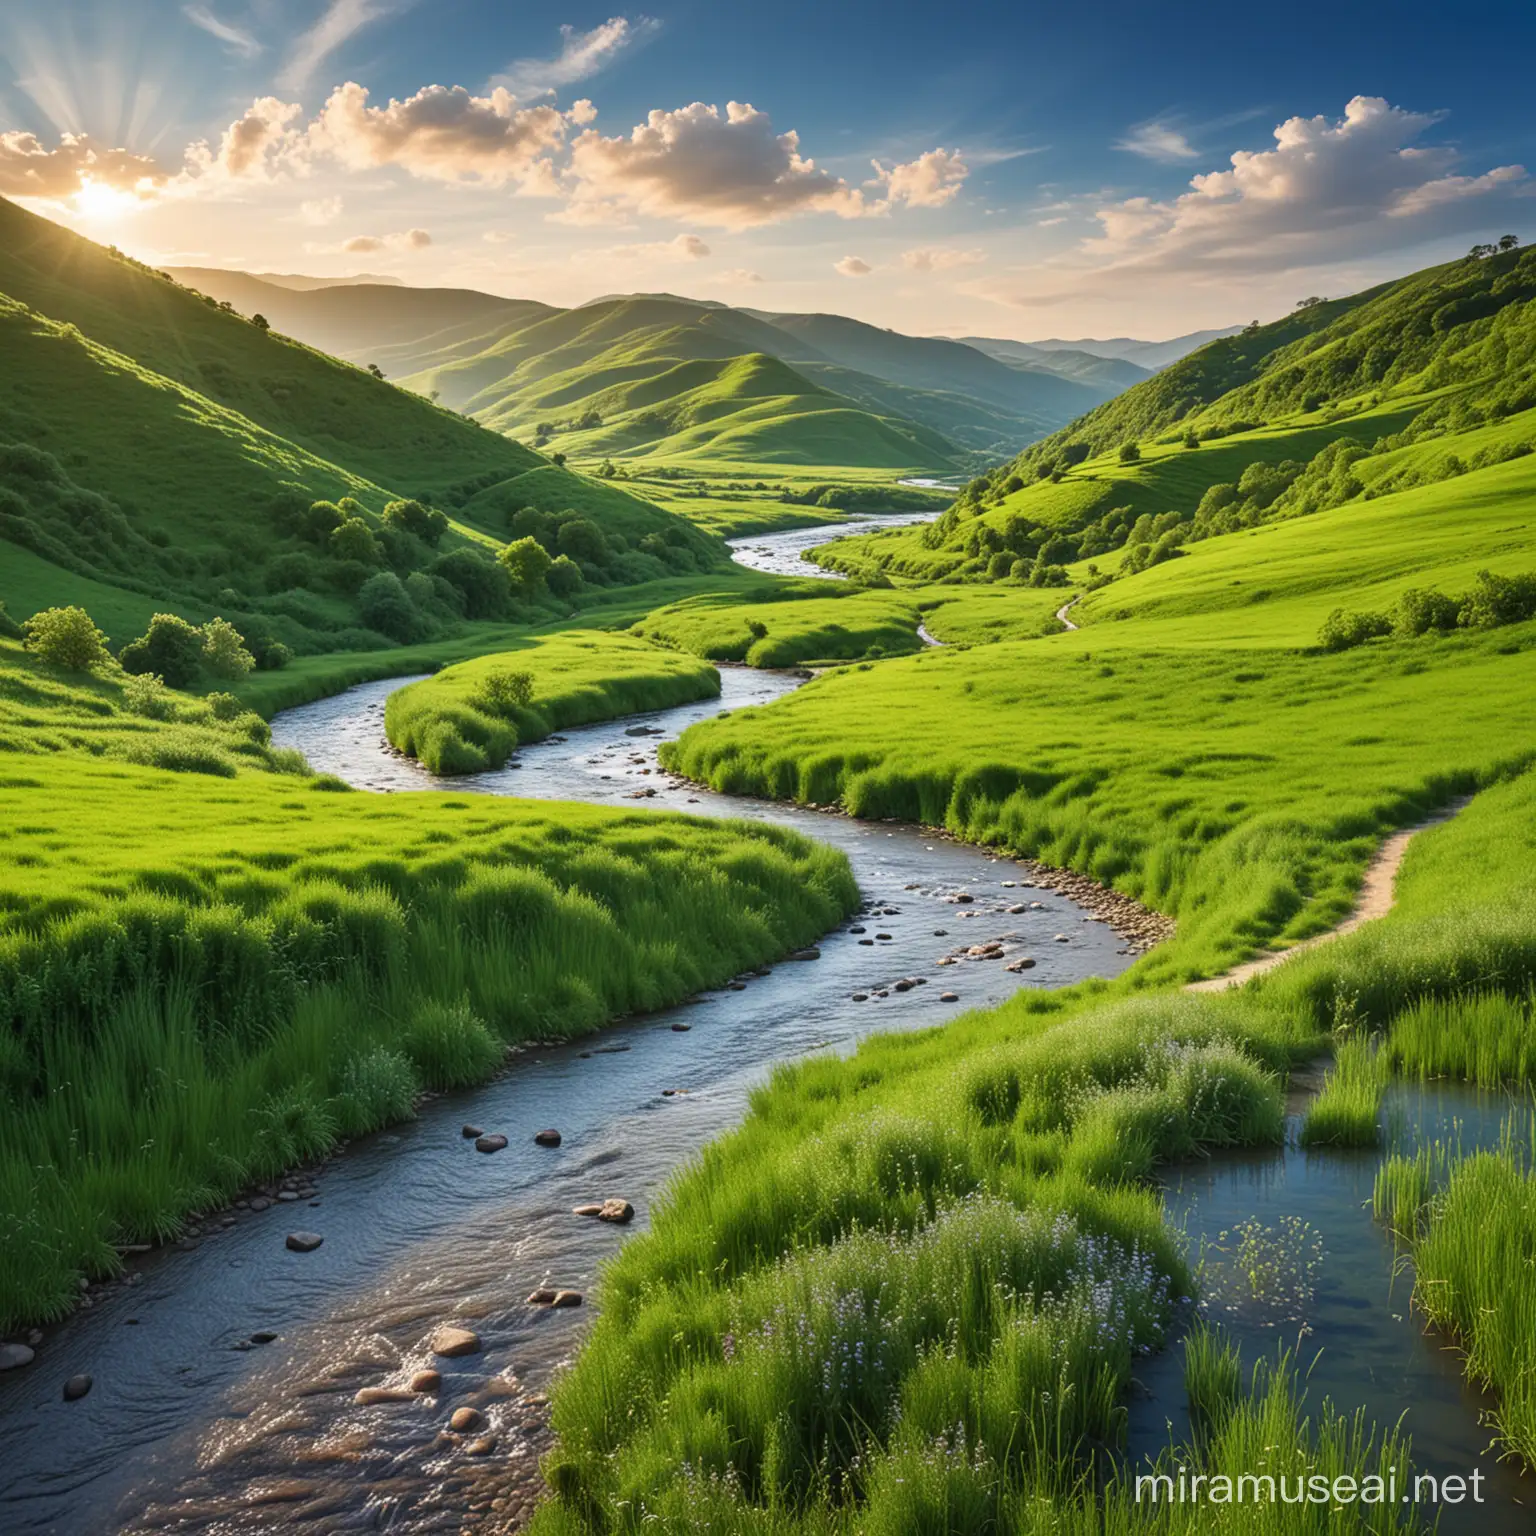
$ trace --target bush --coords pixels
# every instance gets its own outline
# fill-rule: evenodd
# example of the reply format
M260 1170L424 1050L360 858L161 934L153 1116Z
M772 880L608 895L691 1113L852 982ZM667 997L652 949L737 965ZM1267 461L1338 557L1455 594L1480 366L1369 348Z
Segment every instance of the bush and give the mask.
M153 616L147 634L123 647L119 658L124 670L132 674L157 674L169 688L187 688L196 681L204 660L204 632L177 615L160 613Z
M533 673L523 670L503 669L490 673L481 683L472 701L474 707L490 714L505 718L512 718L518 709L527 707L531 704L534 688Z
M165 721L175 718L176 704L161 678L154 674L128 676L123 689L123 701L125 706L134 713L150 719ZM214 697L232 698L231 694ZM237 713L240 707L237 700Z
M1536 615L1536 574L1508 577L1485 570L1478 573L1477 583L1461 602L1459 622L1468 628L1490 628L1524 621Z
M227 692L216 692L208 694L204 701L213 717L222 722L232 722L246 712L245 707L235 695Z
M448 527L448 518L440 511L427 507L415 499L391 501L384 509L381 519L386 526L396 528L415 537L431 547L435 547Z
M1383 614L1371 612L1351 612L1336 608L1324 622L1320 630L1318 643L1326 651L1337 652L1358 646L1371 639L1390 634L1393 628L1392 620Z
M24 631L21 625L11 618L6 609L5 603L0 600L0 638L15 639L21 639L24 635Z
M1141 459L1141 451L1138 444L1134 442L1127 442L1121 446L1118 452L1118 458L1120 463L1136 463Z
M546 575L546 583L550 591L557 597L568 598L573 596L584 586L584 579L579 567L568 555L563 554L553 561Z
M43 660L67 670L87 671L108 658L105 637L84 609L76 606L50 608L33 615L21 627L26 647Z
M1457 627L1460 606L1457 600L1430 589L1410 589L1402 594L1394 611L1394 630L1399 636L1414 637L1431 632L1447 632Z
M255 666L255 659L245 646L242 635L232 624L220 617L216 617L202 627L203 641L203 665L213 677L230 680L237 680L246 676Z
M367 579L360 590L358 597L359 614L366 625L401 643L409 643L421 637L425 627L420 614L399 578L391 572L381 572Z
M468 548L453 551L438 558L429 568L428 574L445 581L460 595L465 615L472 619L503 617L507 609L511 593L511 581L507 572L493 560Z
M381 557L378 541L365 521L356 517L349 517L332 531L328 539L328 547L331 554L340 561L371 565L377 564Z
M529 535L514 540L501 550L498 561L517 590L526 596L532 596L543 586L552 563L550 555L535 537Z

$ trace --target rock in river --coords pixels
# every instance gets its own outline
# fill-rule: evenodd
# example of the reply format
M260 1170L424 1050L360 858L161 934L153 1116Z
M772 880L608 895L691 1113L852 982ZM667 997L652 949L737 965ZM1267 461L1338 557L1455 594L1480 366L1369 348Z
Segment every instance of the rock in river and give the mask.
M478 1335L471 1330L455 1325L442 1325L432 1335L430 1346L435 1355L446 1358L455 1358L475 1354L481 1350L481 1341Z
M420 1394L436 1394L442 1387L442 1374L434 1369L426 1368L416 1372L411 1379L409 1385L412 1392Z
M71 1377L64 1383L62 1396L65 1402L72 1402L83 1398L91 1391L93 1384L93 1378L87 1374L79 1374Z
M630 1202L620 1198L611 1198L604 1201L597 1214L599 1220L616 1224L626 1224L633 1219L634 1209Z
M556 1292L550 1304L554 1308L570 1308L582 1306L583 1296L581 1292L568 1289L563 1289Z
M311 1232L299 1231L288 1234L286 1241L286 1247L291 1251L299 1253L309 1253L319 1248L324 1240L322 1236Z
M536 1144L546 1147L557 1147L561 1145L561 1133L555 1129L545 1129L536 1132L533 1138Z
M473 1407L465 1406L456 1410L450 1418L450 1428L456 1432L465 1433L478 1429L484 1422L483 1414Z
M35 1357L34 1350L25 1344L0 1344L0 1372L21 1368L30 1365Z
M476 1151L488 1154L503 1150L508 1144L506 1136L498 1134L480 1135L474 1143Z

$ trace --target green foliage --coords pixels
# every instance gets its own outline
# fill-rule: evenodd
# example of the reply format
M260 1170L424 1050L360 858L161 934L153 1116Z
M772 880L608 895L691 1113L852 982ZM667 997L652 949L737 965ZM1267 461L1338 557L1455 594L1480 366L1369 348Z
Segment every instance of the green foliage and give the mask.
M216 617L202 626L203 644L203 666L212 677L225 680L240 680L255 667L255 659L245 646L243 637L236 627L220 617Z
M88 671L108 659L104 636L83 608L72 606L51 608L34 615L19 628L28 648L48 663L72 671Z
M449 527L448 518L439 510L426 507L416 499L398 499L387 503L381 514L381 522L387 527L396 528L416 538L430 547L437 547Z
M1385 614L1369 612L1349 612L1341 608L1332 611L1319 630L1318 643L1323 650L1331 652L1343 651L1363 644L1370 640L1390 635L1394 628L1392 618Z
M129 673L158 675L169 687L180 689L191 687L200 675L205 660L205 638L201 629L175 614L155 613L145 635L123 647L119 657L122 667Z
M1372 1041L1356 1038L1342 1040L1336 1048L1333 1067L1320 1093L1309 1106L1301 1128L1301 1141L1304 1146L1367 1147L1378 1144L1378 1119L1385 1082L1385 1062L1380 1059Z
M471 773L502 766L519 743L534 742L563 727L676 704L719 693L719 674L708 664L649 645L636 638L593 631L571 631L522 642L518 648L458 664L391 694L385 708L385 730L392 744L439 774Z

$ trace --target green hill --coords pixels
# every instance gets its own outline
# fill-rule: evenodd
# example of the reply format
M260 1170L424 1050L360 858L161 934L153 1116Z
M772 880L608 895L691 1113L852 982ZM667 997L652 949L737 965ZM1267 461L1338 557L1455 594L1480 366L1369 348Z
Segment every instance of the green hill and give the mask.
M929 528L833 547L825 558L846 567L871 564L911 578L1096 585L1161 563L1206 538L1484 472L1533 451L1536 427L1536 251L1515 248L1435 267L1350 297L1303 307L1279 322L1216 340L971 483L950 513ZM1074 561L1098 561L1093 569L1067 572Z
M558 522L579 518L599 527L603 558L581 573L587 581L642 580L721 559L716 543L655 505L557 468L541 455L355 367L269 331L160 275L0 200L0 539L29 557L0 561L0 596L15 616L64 600L83 581L124 594L111 608L114 639L160 608L202 619L216 610L297 650L355 649L403 637L365 619L359 591L375 575L415 580L416 637L461 618L507 614L492 559L520 508L547 515L541 530L558 554ZM379 516L391 501L411 497L455 515L450 526L423 539L383 525ZM329 527L304 526L303 509L315 501L344 504L326 514L335 525L351 514L370 538L328 545ZM654 534L651 554L637 547Z

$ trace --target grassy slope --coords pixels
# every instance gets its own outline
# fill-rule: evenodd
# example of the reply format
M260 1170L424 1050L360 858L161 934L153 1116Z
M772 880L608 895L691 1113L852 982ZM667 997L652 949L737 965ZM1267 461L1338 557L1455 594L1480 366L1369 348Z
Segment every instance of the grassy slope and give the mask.
M719 694L719 675L711 665L661 649L630 636L580 630L568 630L465 661L392 693L386 704L385 727L391 744L439 773L475 772L502 766L517 745L537 741L558 729L675 705ZM503 713L484 697L487 681L504 672L526 672L533 688L528 704Z
M863 591L816 580L767 585L747 603L730 594L704 594L650 613L633 632L709 659L769 668L824 664L908 653L921 647L915 631L920 617L911 602L888 593Z
M147 719L126 704L119 675L62 676L0 641L0 790L8 807L0 846L0 1330L69 1309L79 1273L113 1271L116 1244L175 1233L185 1211L209 1206L348 1135L406 1115L421 1089L465 1084L496 1070L509 1043L593 1028L617 1014L662 1005L815 937L857 900L845 863L820 845L754 825L439 794L332 794L288 754L271 754L256 716L217 721L203 702L170 696L174 720ZM664 656L676 672L712 670Z

